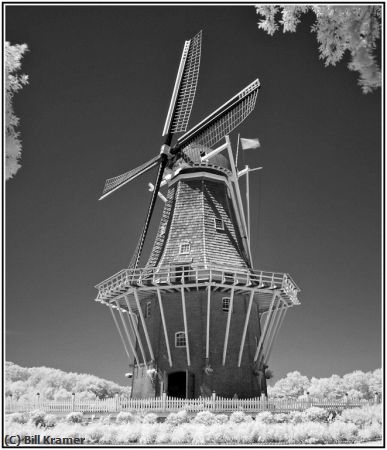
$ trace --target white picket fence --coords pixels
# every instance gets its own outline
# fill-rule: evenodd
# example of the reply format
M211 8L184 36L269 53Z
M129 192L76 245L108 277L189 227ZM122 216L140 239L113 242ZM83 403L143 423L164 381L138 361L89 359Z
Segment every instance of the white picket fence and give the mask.
M164 395L160 397L144 399L117 397L99 400L77 400L74 395L71 400L60 401L42 400L38 397L35 401L14 400L11 396L5 399L5 413L32 411L38 409L50 413L67 413L77 411L88 413L117 413L123 411L130 411L164 413L175 412L181 410L186 410L190 412L197 412L207 410L219 413L228 413L239 410L248 413L257 413L263 411L281 412L302 411L312 406L320 407L329 410L335 410L359 407L377 403L378 399L370 400L352 401L346 400L342 401L322 400L311 399L307 400L273 400L265 398L233 399L218 397L214 394L208 398L186 399L168 397Z

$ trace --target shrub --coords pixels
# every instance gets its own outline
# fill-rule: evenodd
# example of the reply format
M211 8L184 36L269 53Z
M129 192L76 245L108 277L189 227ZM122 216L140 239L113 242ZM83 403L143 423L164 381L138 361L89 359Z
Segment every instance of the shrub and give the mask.
M305 422L309 421L314 422L327 422L328 420L329 415L329 411L323 408L315 407L310 407L303 412L303 415L305 419Z
M156 423L158 418L158 415L154 413L147 413L143 418L143 423L152 424Z
M381 405L377 405L373 406L368 406L361 408L346 409L338 416L336 420L340 421L353 423L359 427L370 425L374 421L382 423L382 412Z
M254 440L253 423L251 417L249 422L232 422L231 420L227 428L229 429L228 438L229 443L239 444L237 443L244 444L252 444Z
M252 417L250 415L246 415L243 411L234 411L230 416L230 422L237 423L251 422L252 421Z
M66 417L66 422L71 423L82 423L83 417L83 413L81 412L70 412Z
M194 445L205 445L206 443L206 438L207 428L205 425L201 424L195 424L194 426L190 428L192 438L191 440L191 444Z
M274 423L274 419L273 414L269 411L265 411L258 413L255 419L257 421L265 424L269 424Z
M382 432L383 432L381 424L377 423L378 422L374 422L370 425L369 425L358 431L358 435L361 440L366 441L370 441L383 438L382 437Z
M17 412L15 413L6 415L6 420L11 423L27 424L29 418L27 413L23 413Z
M157 424L148 424L141 427L141 431L138 442L142 445L152 445L155 441L158 433L159 425Z
M171 444L175 445L188 444L191 442L192 438L191 429L192 429L192 425L188 424L181 424L181 425L173 429L173 430L170 436L170 440Z
M106 416L100 417L100 421L99 419L100 424L106 425L110 425L112 420L112 416L113 415L109 414Z
M136 422L131 424L131 425L127 427L122 427L124 426L119 427L120 431L120 438L121 442L128 443L137 443L140 438L142 429L142 425Z
M197 413L195 417L192 421L192 422L196 424L209 425L216 423L216 415L212 413L209 411L202 411L198 413Z
M135 422L135 416L130 412L120 412L116 417L116 422L119 424Z
M292 444L326 444L334 442L330 435L326 424L319 423L315 422L305 422L292 425L288 426L288 439L287 443Z
M188 421L188 416L187 411L183 410L176 413L172 413L167 416L166 421L167 424L175 426L179 425Z
M34 425L38 427L42 427L45 426L45 420L44 422L45 412L40 410L39 410L35 410L31 412L30 413L30 422Z
M290 415L285 413L274 413L273 415L273 419L274 423L289 423L291 419Z
M59 420L57 416L53 414L46 414L44 418L44 422L46 427L53 427L57 424Z
M229 419L227 415L225 414L217 414L216 416L215 414L215 419L216 423L221 424L227 423Z
M155 444L158 445L164 445L170 443L171 437L171 432L169 428L170 427L165 424L160 424L159 432L157 436L156 437Z
M305 417L302 411L291 411L288 415L289 423L295 424L302 423Z
M355 424L351 423L347 423L339 421L334 421L328 425L328 429L330 434L335 442L352 441L354 440L357 434L358 429Z

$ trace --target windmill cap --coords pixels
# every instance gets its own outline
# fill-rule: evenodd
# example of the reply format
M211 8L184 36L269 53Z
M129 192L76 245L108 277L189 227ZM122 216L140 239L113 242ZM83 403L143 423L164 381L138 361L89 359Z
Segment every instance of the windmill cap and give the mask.
M230 163L227 157L223 154L219 153L205 161L201 161L201 158L206 154L211 153L212 149L196 143L191 143L188 147L184 149L185 158L183 157L187 163L200 164L204 166L214 166L223 168L230 171L231 167Z

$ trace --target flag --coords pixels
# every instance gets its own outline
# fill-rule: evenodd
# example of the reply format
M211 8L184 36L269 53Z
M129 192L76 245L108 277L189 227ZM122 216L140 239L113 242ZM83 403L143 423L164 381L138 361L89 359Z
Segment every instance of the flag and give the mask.
M252 139L240 138L240 142L242 150L255 149L260 148L260 143L258 138Z

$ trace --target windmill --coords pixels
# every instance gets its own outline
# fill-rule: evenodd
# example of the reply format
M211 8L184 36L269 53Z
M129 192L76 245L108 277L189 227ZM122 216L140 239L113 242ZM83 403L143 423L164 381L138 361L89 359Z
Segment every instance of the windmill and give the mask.
M265 371L274 341L288 308L298 304L298 287L288 274L254 270L252 264L249 227L245 217L238 178L249 172L249 167L239 172L235 164L229 134L254 110L260 85L257 78L191 129L186 131L194 100L199 74L202 33L185 42L162 135L163 143L159 154L140 166L106 181L100 200L153 168L158 168L154 184L149 183L152 194L144 226L130 265L97 285L98 293L96 300L108 306L133 369L132 384L132 395L136 397L157 396L164 392L171 396L190 398L209 394L215 390L219 395L228 396L253 397L266 392ZM143 269L138 266L156 201L159 196L165 203L159 227L148 261ZM160 188L168 185L167 197L161 195ZM174 140L175 133L185 133ZM222 139L223 144L213 149Z

